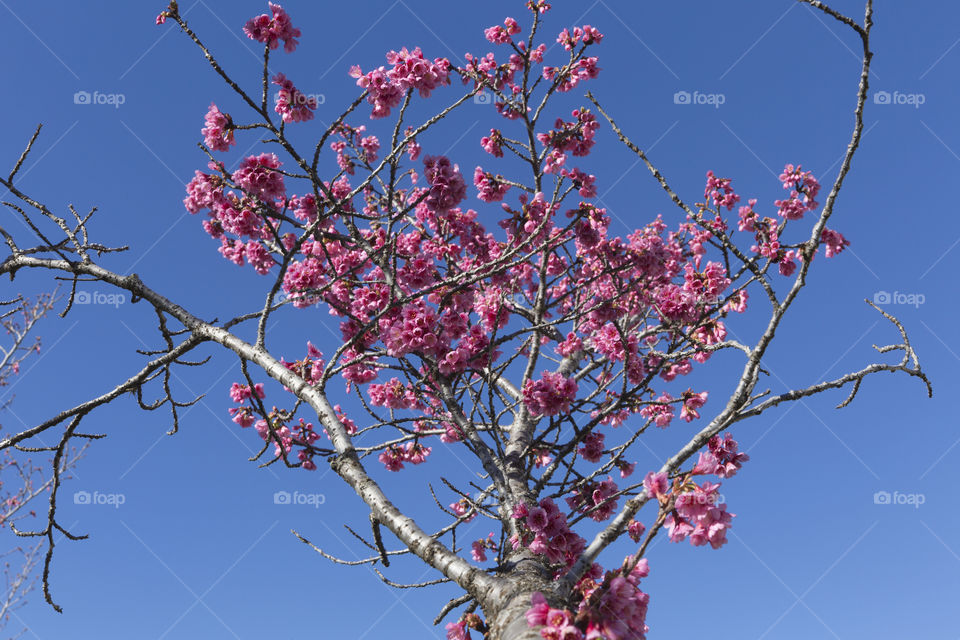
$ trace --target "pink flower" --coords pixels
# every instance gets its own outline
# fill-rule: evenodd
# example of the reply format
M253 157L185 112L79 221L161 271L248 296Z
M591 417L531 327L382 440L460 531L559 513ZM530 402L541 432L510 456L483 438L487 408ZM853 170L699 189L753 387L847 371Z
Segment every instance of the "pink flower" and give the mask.
M537 12L541 14L545 13L551 9L551 5L545 0L527 0L526 4L527 8L534 12Z
M643 482L647 495L652 498L659 498L666 495L669 490L669 480L666 472L654 472L650 471L645 477Z
M298 44L297 38L301 36L301 30L292 27L289 15L279 4L268 3L272 15L263 14L247 21L243 28L244 33L251 39L268 45L270 49L277 49L280 40L284 40L284 50L288 53L293 52Z
M449 74L450 62L445 58L437 58L432 62L424 58L421 50L418 46L411 52L404 47L399 52L391 51L386 56L388 62L395 67L388 72L389 79L402 90L417 89L421 97L429 97L432 91L439 86L449 84Z
M850 241L845 239L839 232L824 228L820 238L825 247L825 254L827 258L833 257L843 251L845 247L850 245Z
M589 482L580 484L579 488L570 496L565 499L569 506L581 513L589 512L589 517L598 522L608 519L616 509L617 503L615 496L619 490L616 485L608 475L608 479L598 483Z
M546 511L542 508L538 506L531 509L526 517L527 526L536 533L545 530L549 522L549 518Z
M628 534L632 541L639 542L645 530L645 526L637 520L631 520L628 526Z
M541 592L535 592L531 597L531 608L525 613L529 627L545 626L547 619L547 615L550 610L545 598Z
M690 422L695 419L701 417L697 409L701 408L705 403L708 396L708 392L694 393L688 390L681 396L683 399L683 405L681 411L681 418L687 422Z
M504 20L504 26L496 25L485 30L484 33L487 40L494 44L507 44L513 41L510 36L520 33L520 27L515 19L509 17Z
M252 394L249 385L241 385L235 382L232 385L229 392L231 399L236 403L241 403L250 398Z
M667 516L665 522L671 541L677 542L689 537L694 547L709 544L715 549L726 543L726 531L731 525L733 514L727 513L725 504L720 504L721 498L717 492L719 485L706 482L701 486L696 486L693 491L689 491L679 496L675 502L675 510Z
M712 171L707 171L707 182L704 194L705 197L711 199L714 205L719 208L724 206L730 211L741 198L735 193L730 185L730 179L724 178L717 178Z
M486 152L497 157L503 157L503 152L501 147L503 140L500 131L496 129L490 129L490 136L481 137L481 145Z
M545 371L539 381L528 380L523 389L523 399L524 403L533 416L546 415L550 416L568 411L570 404L575 398L578 387L577 381L572 378L566 378L559 374Z
M485 202L494 202L503 200L510 186L501 181L503 176L495 176L490 173L484 172L480 166L477 166L474 174L474 184L478 190L478 198Z
M466 197L466 188L465 183L457 165L452 164L446 156L428 156L424 159L425 176L430 186L430 193L424 201L427 207L438 213L443 213L457 206Z
M645 406L640 410L640 414L647 419L652 419L656 425L661 428L666 428L671 422L675 413L675 407L670 403L674 400L669 393L665 392L655 400L658 404L650 404Z
M357 85L368 91L367 101L374 107L370 118L383 118L390 114L391 109L399 105L403 97L404 91L401 87L393 83L382 66L366 74L362 73L359 66L353 66L350 71L351 77L357 78Z
M467 627L466 621L455 622L448 623L445 627L447 640L471 640L471 636Z
M458 518L462 518L464 522L469 522L474 519L476 515L475 511L468 516L464 517L473 508L464 498L454 503L450 503L449 507Z
M790 277L794 272L797 266L795 260L796 254L794 250L787 250L786 252L782 252L782 256L779 256L778 269L780 274L786 277Z
M726 433L723 438L719 434L714 436L708 441L709 451L716 461L717 466L713 473L722 478L732 477L741 468L743 463L750 460L747 454L738 451L738 443L735 441L730 433Z
M405 385L396 376L384 384L372 384L367 388L371 405L384 407L392 409L410 409L417 408L420 404L415 391L411 385Z
M560 149L553 149L547 156L544 161L543 168L543 173L560 173L566 160L566 155Z
M377 137L372 135L361 138L359 145L364 150L365 160L369 165L377 161L377 153L380 147L379 141Z
M596 176L587 174L575 168L571 170L561 169L561 175L567 176L572 182L574 187L578 189L578 193L585 198L591 198L597 196L597 190L595 184Z
M602 457L604 449L604 435L599 433L594 432L587 435L583 440L583 444L578 450L582 457L589 462L598 462Z
M568 610L550 608L546 615L546 626L555 627L557 628L566 626L572 624L572 616Z
M260 241L251 240L247 242L245 248L246 258L257 273L264 275L268 273L276 263L273 257Z
M214 103L212 103L205 117L205 126L201 131L204 137L204 142L212 151L228 151L231 146L236 144L233 131L234 127L230 116L221 112Z
M277 199L285 198L285 188L282 175L276 171L282 164L274 153L265 153L258 156L251 156L244 159L238 169L232 175L234 182L248 193L268 202Z
M384 464L387 470L396 472L404 468L403 462L406 458L404 451L396 446L391 446L382 452L378 457L379 461Z
M272 78L272 83L281 87L276 96L275 112L279 114L284 122L301 122L313 119L314 115L313 111L317 108L317 99L311 96L307 96L299 91L289 79L283 73L278 73Z
M404 456L407 461L415 465L422 464L430 454L433 449L431 447L427 447L419 443L408 443L404 448Z
M243 428L246 428L254 424L255 420L250 407L243 407L239 408L231 408L228 410L231 415L233 421Z
M475 562L485 562L487 559L485 541L483 538L472 542L471 555Z

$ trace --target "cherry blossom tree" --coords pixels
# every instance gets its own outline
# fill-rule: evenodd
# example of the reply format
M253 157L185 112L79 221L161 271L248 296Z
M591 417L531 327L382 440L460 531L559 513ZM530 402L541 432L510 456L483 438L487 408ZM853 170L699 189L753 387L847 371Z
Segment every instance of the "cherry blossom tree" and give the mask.
M827 186L800 165L786 165L779 178L784 196L768 204L739 194L750 190L707 169L703 196L682 197L585 85L598 84L604 35L591 24L557 29L546 0L529 0L511 17L483 32L493 52L466 56L463 64L406 48L385 53L384 67L349 70L359 94L307 149L291 142L288 127L310 128L318 104L283 73L270 74L277 56L295 55L301 31L279 4L244 24L243 34L264 46L260 86L244 87L220 62L171 2L156 21L180 29L235 95L231 104L211 104L201 132L206 163L187 186L185 209L198 216L224 258L263 275L263 306L227 320L207 321L133 274L116 273L102 264L115 250L88 237L90 213L56 212L18 187L17 174L41 130L37 129L9 176L0 180L18 201L4 204L35 233L28 241L3 229L7 250L0 275L36 268L59 274L72 284L62 314L70 313L78 281L96 281L126 292L156 315L158 344L141 368L100 395L2 440L0 448L24 448L42 434L58 433L46 526L22 534L47 540L44 596L56 609L48 580L56 531L75 539L57 518L59 467L72 440L98 438L80 427L94 410L132 392L143 410L168 410L176 432L180 410L197 399L180 397L171 379L177 367L203 365L190 355L202 345L216 344L236 355L239 366L229 411L239 430L253 427L262 444L257 460L308 472L328 464L370 509L369 558L349 563L389 567L391 557L411 554L436 571L435 579L405 587L454 582L464 594L442 606L437 619L451 638L633 639L646 637L648 549L656 535L718 549L735 518L718 499L718 488L748 461L734 437L734 425L785 403L837 390L845 407L872 373L899 372L918 378L931 390L902 324L878 307L896 338L871 364L831 380L776 395L762 386L764 356L813 268L827 270L850 242L829 224L861 138L871 59L872 1L860 23L815 0L800 0L847 26L862 50L862 66L852 104L853 129L837 178ZM622 238L613 234L588 165L600 128L607 127L643 162L680 215L656 218ZM384 480L412 465L428 465L439 447L472 461L482 482L459 485L446 479L425 507L446 513L446 525L431 531L422 526L425 515L396 507ZM477 140L490 159L470 172L417 141L482 91L493 95L490 133ZM271 315L283 306L339 317L342 340L332 345L307 342L299 353L277 353L267 329ZM678 423L697 425L693 435L659 469L636 469L635 448L649 429L676 428ZM737 353L741 361L732 393L723 399L682 382L721 350ZM270 147L229 169L222 159L244 136L263 136ZM765 328L750 342L731 337L740 313L762 317ZM499 530L485 538L464 541L460 526L479 516ZM632 541L634 552L622 559L603 552L621 537ZM435 104L432 118L409 121L413 102ZM342 561L300 536L325 559ZM467 206L468 195L483 202L476 210Z
M56 294L46 294L30 300L19 297L12 300L0 301L0 323L7 338L0 347L0 390L4 391L0 412L9 408L14 398L12 391L13 382L21 372L21 363L41 350L41 339L35 335L36 324L54 307ZM47 477L46 466L36 464L22 452L36 453L23 448L16 453L7 448L0 459L0 526L16 531L24 520L36 517L35 503L41 504L53 486L53 477ZM0 599L0 629L7 628L12 613L24 604L26 596L32 591L38 578L36 570L43 553L43 540L29 545L10 548L2 553L5 584L3 595ZM70 452L58 462L57 473L64 478L82 454L82 450Z

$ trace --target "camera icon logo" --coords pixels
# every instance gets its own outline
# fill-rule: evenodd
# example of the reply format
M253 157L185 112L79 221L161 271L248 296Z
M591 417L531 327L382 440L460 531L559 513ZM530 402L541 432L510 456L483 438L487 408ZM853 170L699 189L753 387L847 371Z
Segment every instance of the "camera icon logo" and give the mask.
M81 305L90 304L91 300L91 296L89 292L83 291L78 291L74 298L74 302Z
M886 291L877 291L874 296L874 303L880 305L889 304L891 301L891 294Z
M891 103L891 94L886 91L877 91L874 95L874 103L880 105L885 105Z
M675 104L682 105L691 104L691 94L687 91L677 91L673 96L673 100Z
M81 90L76 92L73 96L73 100L74 104L82 105L91 104L91 94L86 91Z
M291 494L286 491L279 491L275 492L273 498L274 504L282 505L286 505L291 504Z
M874 494L873 499L875 504L880 505L884 505L891 504L891 494L886 491L879 491Z
M473 100L475 104L481 105L492 104L492 93L488 93L487 91L481 91L473 96Z
M75 492L73 498L74 504L83 505L87 505L91 504L91 494L86 491L79 491Z

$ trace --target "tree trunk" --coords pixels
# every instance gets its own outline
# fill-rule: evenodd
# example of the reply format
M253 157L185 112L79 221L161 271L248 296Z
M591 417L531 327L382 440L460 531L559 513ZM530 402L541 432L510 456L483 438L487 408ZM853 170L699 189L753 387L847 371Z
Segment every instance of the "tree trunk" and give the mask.
M504 576L504 582L499 583L496 594L490 593L493 597L480 601L485 603L484 610L486 622L489 628L487 640L542 640L538 629L530 629L525 614L531 607L531 598L534 593L541 592L552 605L557 598L554 590L558 583L553 580L549 570L543 563L543 558L534 555L525 550L520 550L505 563L513 566Z
M530 591L523 590L510 597L506 604L498 611L494 613L487 613L486 620L490 629L487 640L542 640L538 629L529 627L525 615L527 611L531 606L531 595L538 590Z

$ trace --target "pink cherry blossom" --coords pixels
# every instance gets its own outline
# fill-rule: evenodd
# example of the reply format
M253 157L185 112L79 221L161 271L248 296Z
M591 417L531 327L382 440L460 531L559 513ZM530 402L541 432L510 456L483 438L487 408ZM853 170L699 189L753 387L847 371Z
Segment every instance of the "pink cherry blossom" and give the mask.
M559 374L544 371L539 381L529 380L523 388L523 397L524 403L533 416L545 415L550 416L567 411L576 395L578 384L573 378L566 378Z
M279 114L284 122L302 122L312 120L317 106L317 99L312 96L307 96L298 90L290 80L283 73L278 73L272 78L272 83L281 87L275 98L275 112Z
M503 200L510 186L502 181L502 177L484 172L482 168L478 166L475 170L474 175L474 184L478 190L478 198L485 202L494 202Z
M282 164L274 153L264 153L257 156L251 156L244 159L238 169L232 175L233 180L245 191L266 201L285 198L285 190L283 176L276 171Z
M825 247L825 254L828 259L842 252L844 248L850 245L850 241L846 239L839 232L824 228L821 236L821 240Z
M215 104L212 103L205 117L205 126L201 131L204 137L204 142L212 151L228 151L230 147L236 144L234 137L234 128L231 117L227 114L222 113Z
M266 44L271 49L276 49L282 39L284 43L284 50L288 53L294 52L298 44L297 38L301 36L301 31L293 27L289 16L281 6L270 2L269 6L271 13L270 15L263 14L247 21L243 28L244 33L251 39Z
M466 187L462 176L457 165L451 163L447 156L426 156L424 162L426 179L430 185L430 192L425 201L426 206L437 213L443 213L455 207L466 197Z

